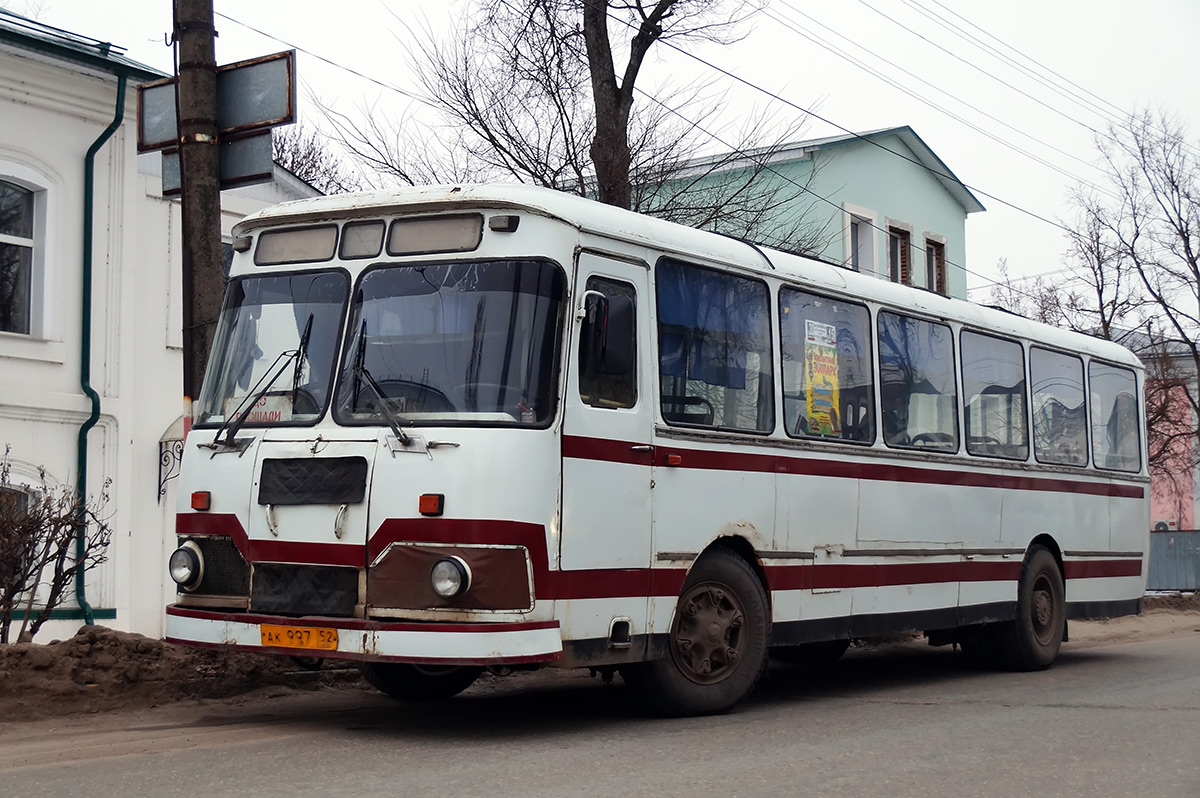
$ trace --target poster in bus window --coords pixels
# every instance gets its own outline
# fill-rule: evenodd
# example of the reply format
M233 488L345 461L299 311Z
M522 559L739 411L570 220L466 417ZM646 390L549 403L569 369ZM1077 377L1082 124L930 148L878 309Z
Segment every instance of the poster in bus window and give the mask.
M812 320L805 320L805 340L806 406L808 422L807 432L814 435L831 436L840 436L841 432L837 410L839 398L838 364L835 326Z

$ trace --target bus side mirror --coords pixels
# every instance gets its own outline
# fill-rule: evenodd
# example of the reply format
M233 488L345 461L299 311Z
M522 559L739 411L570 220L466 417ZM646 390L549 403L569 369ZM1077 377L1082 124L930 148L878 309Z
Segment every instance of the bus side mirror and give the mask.
M603 358L600 365L600 373L607 375L625 375L632 371L634 364L635 341L634 308L631 300L625 297L613 297L608 304L607 337Z
M598 292L588 291L584 299L580 344L580 362L581 374L585 376L608 375L624 375L632 370L634 357L634 318L632 301L623 297L608 298Z

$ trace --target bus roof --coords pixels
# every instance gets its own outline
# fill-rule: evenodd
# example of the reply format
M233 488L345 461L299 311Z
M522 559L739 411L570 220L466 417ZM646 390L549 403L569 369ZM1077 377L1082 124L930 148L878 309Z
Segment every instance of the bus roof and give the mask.
M1127 348L1113 342L1040 323L1002 310L908 286L809 257L758 247L737 239L621 209L565 192L522 184L465 184L405 187L395 190L351 193L289 201L257 212L235 224L233 234L240 237L263 227L405 213L490 208L528 212L557 219L584 232L633 243L677 255L732 266L764 276L794 279L813 289L876 302L1000 334L1006 334L1140 368L1140 362Z

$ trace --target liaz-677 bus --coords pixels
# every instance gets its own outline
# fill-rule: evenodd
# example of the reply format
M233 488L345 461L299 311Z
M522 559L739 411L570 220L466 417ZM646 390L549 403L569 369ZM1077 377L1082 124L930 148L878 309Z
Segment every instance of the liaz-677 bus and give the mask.
M837 657L852 639L912 630L1017 670L1049 667L1073 619L1136 613L1143 592L1149 521L1141 369L1127 349L994 310L547 190L521 186L448 186L295 201L255 214L234 228L235 259L211 359L185 448L171 573L179 599L167 609L167 638L176 643L358 661L371 683L397 698L446 698L466 688L486 667L584 667L620 675L668 714L727 711L755 686L770 653Z

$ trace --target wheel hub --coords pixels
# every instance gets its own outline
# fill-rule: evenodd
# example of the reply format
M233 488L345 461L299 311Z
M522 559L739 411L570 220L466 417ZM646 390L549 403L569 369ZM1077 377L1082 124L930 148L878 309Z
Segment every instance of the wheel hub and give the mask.
M733 671L742 655L746 640L742 630L745 621L744 610L734 594L720 586L710 583L702 583L689 589L682 599L671 638L672 653L681 670L691 681L701 684L712 684L727 678Z

